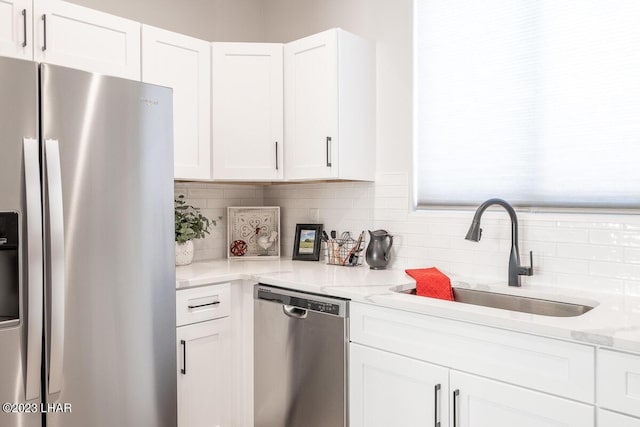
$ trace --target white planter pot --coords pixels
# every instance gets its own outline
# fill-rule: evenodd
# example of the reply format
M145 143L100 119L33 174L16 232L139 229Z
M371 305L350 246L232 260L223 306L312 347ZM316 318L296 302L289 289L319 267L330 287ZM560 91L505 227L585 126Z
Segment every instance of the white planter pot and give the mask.
M189 240L188 242L182 243L175 242L175 256L176 254L175 263L176 266L187 265L192 263L194 255L194 248L193 241Z

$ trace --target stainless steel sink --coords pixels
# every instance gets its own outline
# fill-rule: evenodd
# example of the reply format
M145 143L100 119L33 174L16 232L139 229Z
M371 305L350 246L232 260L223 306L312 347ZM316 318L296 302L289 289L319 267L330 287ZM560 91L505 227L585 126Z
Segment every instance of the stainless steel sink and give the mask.
M513 311L556 317L573 317L581 315L589 311L594 308L593 306L550 300L491 292L453 287L454 301L461 303L483 306ZM416 293L416 288L398 292L415 295Z

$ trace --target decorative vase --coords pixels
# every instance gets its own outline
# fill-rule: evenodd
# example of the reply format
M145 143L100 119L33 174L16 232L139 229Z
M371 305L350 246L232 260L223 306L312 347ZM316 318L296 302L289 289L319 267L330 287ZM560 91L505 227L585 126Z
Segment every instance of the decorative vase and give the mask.
M194 254L194 248L193 241L189 240L184 243L175 242L175 265L178 266L191 264L193 260Z

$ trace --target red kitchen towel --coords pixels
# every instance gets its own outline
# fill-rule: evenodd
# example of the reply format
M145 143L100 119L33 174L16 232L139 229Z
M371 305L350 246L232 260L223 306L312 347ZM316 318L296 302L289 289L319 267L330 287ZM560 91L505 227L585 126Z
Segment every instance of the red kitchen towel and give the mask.
M434 267L429 268L419 269L412 269L404 270L407 274L416 280L416 295L423 296L434 298L453 301L453 294L449 277L444 274Z

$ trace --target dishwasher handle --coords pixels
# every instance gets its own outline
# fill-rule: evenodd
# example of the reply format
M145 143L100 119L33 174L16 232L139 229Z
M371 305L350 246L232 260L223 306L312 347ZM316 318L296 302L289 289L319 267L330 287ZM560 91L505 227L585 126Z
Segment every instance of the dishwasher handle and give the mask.
M306 319L308 314L308 310L297 307L288 305L283 305L283 313L289 317L299 319Z

